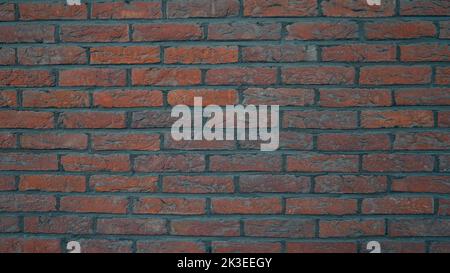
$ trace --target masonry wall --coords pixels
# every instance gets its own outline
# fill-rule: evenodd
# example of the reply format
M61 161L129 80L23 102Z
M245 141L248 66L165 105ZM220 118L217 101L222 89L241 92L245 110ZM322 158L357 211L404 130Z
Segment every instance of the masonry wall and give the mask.
M450 132L450 19L450 0L382 0L382 6L368 6L365 0L184 0L99 2L82 0L82 6L66 6L63 1L2 1L0 11L0 252L65 252L67 241L79 240L83 252L365 252L368 241L380 241L383 252L450 252ZM259 152L259 143L248 141L174 141L170 135L170 107L179 104L192 105L194 96L202 96L205 104L277 104L281 110L280 150L273 152Z

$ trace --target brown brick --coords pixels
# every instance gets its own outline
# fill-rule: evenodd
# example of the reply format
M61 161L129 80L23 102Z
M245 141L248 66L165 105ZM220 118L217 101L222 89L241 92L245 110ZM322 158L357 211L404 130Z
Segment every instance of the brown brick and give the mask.
M281 253L281 244L278 242L265 242L247 241L243 241L212 241L212 252L215 253Z
M71 129L80 128L125 128L125 114L122 112L104 112L96 111L94 112L68 112L62 113L59 117L58 123L64 128L73 128Z
M197 47L170 47L165 49L165 56L164 62L167 64L213 64L234 63L238 62L238 47L233 46L225 47L195 46Z
M20 136L21 147L27 149L60 149L81 150L86 149L88 144L88 136L85 134L75 134L65 133L61 134L49 133L40 133L38 134L24 134Z
M277 23L261 23L257 24L253 23L248 23L234 22L232 23L219 23L209 24L208 29L208 40L277 40L281 38L281 24Z
M158 151L160 148L160 138L159 134L140 134L134 133L122 134L113 134L96 134L92 136L92 148L99 151L104 150L126 150L149 151Z
M289 253L357 253L357 244L354 242L288 242L285 250Z
M158 176L130 176L108 175L94 175L90 177L89 184L90 188L98 192L156 192L158 189Z
M145 64L160 63L160 47L150 46L104 46L102 47L95 47L90 49L90 59L92 64Z
M4 25L0 26L0 32L2 35L0 38L0 43L54 43L55 41L54 32L55 34L55 26L42 24L43 25L29 24L17 24L15 25Z
M338 198L317 197L313 198L286 198L286 214L314 215L338 215L355 214L357 211L357 199L344 199Z
M206 253L206 248L204 242L192 241L179 241L151 240L153 241L145 240L138 240L136 247L138 253Z
M245 0L244 3L244 16L259 17L287 17L314 16L318 14L318 8L317 1L313 0L301 0L293 1L273 0L265 1L249 0Z
M60 198L60 210L68 212L98 213L114 213L121 214L126 213L128 204L128 200L123 197L109 196L65 196Z
M281 213L282 209L281 204L281 199L277 198L264 198L213 198L211 201L211 205L212 213L219 214L277 214Z
M318 150L331 151L355 151L386 150L390 150L390 140L389 135L385 134L340 134L324 134L318 135L317 142L317 146Z
M97 220L97 232L101 234L124 235L161 235L167 233L166 220L162 219L142 218L101 218Z
M397 105L412 105L410 106L419 105L450 105L450 88L410 88L406 89L399 89L395 91L395 100Z
M82 192L86 191L86 180L84 176L64 175L23 175L20 177L19 188L20 191L32 191L36 190L40 191L59 192Z
M450 193L450 176L407 176L409 177L394 178L392 182L392 191L399 192L405 192L428 193L441 193L445 194Z
M201 80L201 70L194 68L137 68L132 70L132 85L144 85L167 86L183 86L196 85L200 84Z
M167 176L163 178L162 187L162 192L173 193L230 193L234 192L234 183L232 177L208 176Z
M364 128L402 128L425 127L432 127L434 123L433 119L433 115L431 111L425 110L400 110L398 111L362 111L361 116L361 126Z
M104 87L113 86L126 86L126 71L121 69L94 68L85 68L83 69L63 70L59 72L59 82L60 86L100 86Z
M28 90L24 90L22 93L23 103L22 101L24 107L49 108L81 108L88 107L90 103L89 100L89 96L88 92L80 91L60 90L52 91L54 90L42 91Z
M92 226L93 220L87 217L69 216L30 216L24 218L24 231L32 233L42 233L63 234L67 233L72 234L93 234Z
M334 40L349 39L353 39L357 38L358 34L358 25L354 22L343 20L345 21L333 22L302 22L291 24L286 27L288 33L286 39L289 40Z
M32 194L34 195L26 194L11 194L7 195L0 195L0 210L4 212L48 212L56 210L56 197L49 195L40 195Z
M377 176L355 175L323 175L321 176L315 177L315 187L314 191L318 193L337 193L342 194L365 193L371 193L386 192L387 188L387 178L384 176Z
M168 103L173 106L179 105L181 104L189 106L194 106L194 97L202 97L202 106L215 105L223 106L228 105L235 105L238 101L238 96L237 91L232 89L224 90L202 89L191 89L187 90L179 89L170 91L167 96Z
M318 67L290 67L282 69L282 79L283 83L288 84L296 84L319 85L330 85L343 84L341 85L353 84L355 80L355 72L354 68L341 66L322 66Z
M281 157L274 155L268 155L260 154L258 155L215 155L210 157L210 170L217 172L227 172L250 171L281 171Z
M383 197L381 198L367 198L363 200L362 205L362 213L367 214L432 214L434 210L433 198L425 197Z
M371 40L403 39L411 39L420 38L433 37L437 34L436 28L433 22L427 21L404 21L395 20L391 21L385 21L366 23L364 28L365 28L366 37Z
M319 227L320 231L319 235L321 238L342 237L353 237L376 236L383 236L385 233L385 220L321 220L319 223Z
M172 214L181 215L200 215L205 214L206 204L205 199L195 198L172 198L168 197L164 198L157 198L148 197L144 198L139 198L134 205L133 212L137 214L161 214L168 215Z
M282 193L286 192L293 193L305 193L309 192L310 188L310 177L305 177L290 175L245 175L239 177L239 188L240 192L251 193Z
M81 154L79 155L75 154L71 155L63 155L61 158L61 163L65 171L83 172L96 171L109 171L113 172L130 171L130 163L129 156L120 154L104 155Z
M233 17L239 15L239 11L240 7L238 0L172 0L167 2L167 14L168 18L190 18L229 17Z
M134 161L134 170L138 172L200 172L205 170L205 159L203 155L194 154L180 155L162 154L157 155L145 155L137 156Z
M32 171L55 170L59 169L58 168L57 156L52 154L42 154L20 153L2 153L2 156L0 158L0 170Z
M315 224L313 220L293 219L288 220L244 220L244 232L246 236L257 237L288 238L310 238L314 237Z
M199 236L222 236L226 237L231 236L239 236L240 232L240 226L239 221L235 220L226 220L222 219L218 220L213 219L211 220L171 220L170 235Z
M432 156L426 155L402 154L373 154L369 155L363 155L363 169L368 171L375 172L407 172L432 171L434 166L434 161Z
M369 67L362 67L360 73L360 84L367 85L402 85L425 84L431 82L431 68L428 66L373 66Z

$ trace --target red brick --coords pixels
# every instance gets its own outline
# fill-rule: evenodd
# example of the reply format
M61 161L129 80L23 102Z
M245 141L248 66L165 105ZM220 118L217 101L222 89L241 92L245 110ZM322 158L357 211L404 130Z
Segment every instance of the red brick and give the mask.
M353 237L376 236L383 236L385 233L385 220L321 220L319 223L319 227L320 231L319 235L321 238L342 237Z
M22 70L14 69L12 70L0 70L0 86L28 87L46 87L53 86L55 82L55 79L52 71L46 70Z
M90 60L92 64L145 64L160 63L160 47L150 46L105 46L103 47L95 47L90 49Z
M1 3L0 6L0 21L14 21L15 19L15 4L13 3Z
M201 83L201 70L194 68L136 68L132 70L132 85L143 85L166 86L182 86L197 85Z
M1 49L0 47L0 65L14 65L16 62L16 50L13 48L2 47Z
M366 37L371 40L403 39L409 39L430 37L434 37L437 33L436 28L433 22L427 21L405 21L394 20L390 21L385 21L366 23L364 28L365 28Z
M167 96L168 103L173 106L179 105L181 104L189 106L194 106L194 97L202 97L202 106L215 105L223 106L228 105L235 105L238 101L238 96L237 91L232 89L224 90L202 89L191 89L187 90L179 89L170 91Z
M173 235L203 236L221 236L225 237L232 236L240 236L240 226L239 221L235 220L223 220L225 219L216 220L210 219L212 220L171 220L170 234Z
M113 213L122 214L127 212L128 201L125 197L107 196L65 196L60 199L60 211L72 212L93 213Z
M317 141L317 145L319 150L332 151L355 151L386 150L390 150L390 140L389 135L385 134L322 134L318 136Z
M171 116L171 112L166 110L151 110L147 111L140 111L132 113L132 120L131 127L134 128L170 128L177 119L172 117Z
M241 67L239 68L225 68L209 69L206 74L206 83L210 85L266 85L275 84L277 80L277 71L273 68L250 68Z
M361 107L384 106L392 106L392 101L391 92L386 89L347 89L340 88L336 89L320 89L320 105L324 107Z
M369 155L363 155L363 169L367 171L376 172L416 172L425 171L425 172L433 170L434 162L432 156L426 155L402 154L373 154Z
M301 132L281 131L279 137L279 149L288 150L313 150L313 138L312 134L306 134ZM257 140L257 141L244 140L239 142L239 148L242 149L260 150L261 144L265 142Z
M442 216L449 216L450 214L450 199L439 199L439 209L438 214Z
M137 107L150 107L163 106L163 95L161 91L157 90L119 90L117 91L107 91L97 92L93 93L93 105L106 108Z
M55 34L55 26L42 24L43 25L31 24L16 24L14 25L4 25L0 26L0 32L2 35L0 38L0 43L54 43L55 41L54 32Z
M166 220L162 219L140 218L99 218L97 224L97 232L101 234L132 235L161 235L167 233Z
M162 192L173 193L199 193L197 194L206 193L230 193L234 192L234 186L233 177L207 176L168 176L163 178L162 187Z
M325 61L352 62L382 62L395 61L397 53L396 52L396 46L390 45L377 44L373 45L367 44L353 44L351 45L342 45L322 47L322 60Z
M122 112L103 112L97 111L95 112L66 112L61 114L58 121L62 126L64 128L73 128L71 129L80 128L125 128L125 114Z
M113 172L130 171L130 163L129 156L120 154L104 155L81 154L79 155L74 154L72 155L63 155L61 158L61 163L65 171L86 172L93 171L109 171Z
M438 113L438 126L442 128L446 127L450 127L450 111L443 111Z
M212 252L215 253L281 253L281 244L278 242L267 242L245 241L212 241Z
M63 234L67 233L72 234L92 234L93 232L92 227L93 223L92 219L87 217L69 216L30 216L28 217L24 217L24 231L31 233L42 233Z
M24 238L10 237L4 237L0 239L0 252L3 253L61 253L61 243L60 239L35 238L31 237Z
M15 177L13 176L0 175L0 191L12 191L17 189L16 184Z
M22 175L20 179L19 188L20 191L33 191L38 190L38 191L61 192L82 192L86 191L86 180L84 176L62 175Z
M87 19L87 4L77 5L65 5L61 3L19 3L20 20L48 20L61 19L70 20Z
M200 18L207 17L205 18L214 17L233 17L239 15L240 4L238 0L185 0L179 1L169 1L167 4L167 14L168 18Z
M321 66L319 67L290 67L282 69L282 79L283 83L288 84L326 85L330 85L343 84L341 85L353 84L355 80L355 72L354 68L341 66Z
M403 128L426 127L432 127L434 123L433 118L434 120L432 111L424 110L400 110L398 111L362 111L361 116L361 126L364 128Z
M401 55L401 60L407 62L417 62L440 61L450 61L450 45L446 44L414 44L410 45L400 45Z
M447 39L450 38L450 21L442 21L444 22L440 22L440 36L439 38L443 39Z
M356 112L344 111L285 111L283 117L282 123L284 128L292 128L315 129L349 129L356 128L357 122Z
M332 22L300 22L289 25L286 28L288 33L286 39L289 40L332 40L349 39L353 39L357 38L358 34L358 25L354 22L343 20L344 21Z
M5 149L16 148L17 139L16 135L8 133L0 133L0 149Z
M82 68L84 69L63 70L59 72L59 82L60 86L100 86L104 87L113 86L125 86L126 82L126 71L119 69L95 68Z
M398 178L394 178L392 182L392 191L399 192L406 192L429 193L443 193L445 194L450 193L450 176L407 176L409 177Z
M339 155L311 153L305 153L298 155L287 155L287 171L294 172L357 172L358 168L358 156L354 155Z
M128 25L122 25L118 24L116 25L94 24L88 24L84 25L62 25L60 31L60 37L61 41L66 42L129 42L128 31Z
M3 233L8 233L19 232L20 230L19 223L19 219L18 217L10 216L1 216L0 219L0 232Z
M17 106L17 95L16 91L10 90L2 90L2 92L0 92L0 107L13 107Z
M263 1L251 0L245 0L244 3L244 16L259 17L283 17L310 16L314 16L318 14L318 10L317 1L313 0L302 0L294 1L274 0Z
M51 90L46 91L24 90L22 94L24 107L49 108L77 108L88 107L90 103L89 100L89 95L87 92L81 91L59 90L55 91Z
M189 151L198 150L236 150L236 141L218 140L197 140L193 141L189 140L174 140L169 132L164 137L164 148L172 150L191 150ZM259 150L259 145L258 148Z
M363 200L362 205L362 213L367 214L428 214L432 214L434 210L433 205L434 201L433 198L425 197L383 197L381 198L367 198Z
M234 46L226 47L217 47L198 46L194 47L170 47L165 49L165 57L164 62L167 64L215 64L230 63L234 63L238 62L238 48Z
M133 1L131 2L126 2L93 3L92 6L92 17L95 19L157 19L162 17L161 7L161 3L156 1L154 2L147 2Z
M444 150L449 149L450 145L450 133L430 132L419 132L417 133L398 133L395 135L395 139L393 148L397 150Z
M287 242L286 249L287 253L357 253L357 244L354 242Z
M450 88L412 88L410 89L399 89L395 91L395 100L397 105L450 105Z
M138 253L206 253L206 248L204 242L192 241L176 241L170 240L172 241L154 240L151 241L147 240L138 240L136 247Z
M386 192L387 188L387 178L383 176L347 175L324 175L315 177L315 187L314 192L321 193L337 193L342 194L365 193L371 193Z
M393 237L413 237L436 236L450 236L450 220L446 219L430 219L424 218L422 219L407 219L389 220L389 235Z
M82 253L132 253L132 241L124 240L115 240L93 239L83 239L78 241L80 244Z
M203 155L193 154L180 155L164 154L159 154L157 155L145 155L137 156L134 161L134 170L138 172L200 172L205 170L205 159Z
M4 212L48 212L56 210L56 197L49 195L40 195L32 194L34 195L26 194L11 194L7 195L0 195L0 210Z
M281 166L282 164L280 156L272 155L265 155L263 154L253 155L215 155L210 157L210 170L217 172L228 172L251 171L281 171Z
M2 153L2 155L0 158L0 170L6 170L29 171L57 170L58 168L57 156L50 154L42 154L20 153Z
M450 243L446 242L435 242L431 244L430 249L430 253L449 253L450 251Z
M362 67L360 73L360 84L367 85L403 85L422 84L431 83L431 68L428 66L373 66L371 67Z
M219 214L278 214L282 212L281 200L278 198L264 198L213 198L211 201L211 205L212 213Z
M27 149L60 149L81 150L86 149L88 144L88 136L85 134L73 134L65 133L61 134L49 133L40 133L38 134L24 134L20 136L21 147Z
M439 168L441 172L449 172L450 170L450 156L442 155L443 156L439 156Z
M136 214L161 214L168 215L172 214L181 215L200 215L205 214L206 204L205 199L195 198L172 198L168 197L164 198L155 198L150 197L146 198L141 198L137 200L132 211Z
M253 105L268 105L291 106L308 106L314 104L314 99L315 95L313 89L287 88L250 88L243 91L243 103L246 105L252 104Z
M289 238L310 238L314 237L315 229L315 223L313 220L293 219L288 220L244 220L244 232L246 236L257 237Z
M417 16L421 15L438 16L448 16L450 13L450 3L445 0L413 0L409 1L404 1L400 2L400 15L404 15Z
M450 67L437 67L436 70L435 80L436 84L443 85L449 85L450 83Z
M310 191L310 178L291 175L245 175L239 177L239 188L240 192L251 193L282 193L286 192L293 193L306 193Z
M176 23L169 24L137 24L133 25L133 33L132 40L136 42L151 41L174 41L195 40L199 40L203 38L203 30L201 26L197 24L174 24Z
M247 23L235 22L233 23L219 23L209 24L208 29L208 40L273 40L277 40L281 38L281 24L277 23Z
M292 62L309 61L313 61L317 60L317 48L313 46L287 45L268 45L264 46L247 46L242 48L242 58L244 62Z
M355 199L327 198L329 197L316 197L312 198L286 198L286 214L314 215L338 215L355 214L357 211L357 200Z
M349 1L331 0L327 0L321 2L322 11L325 16L334 17L387 17L395 15L395 10L396 6L395 1L389 0L390 1L385 1L380 5L373 5L371 6L367 4L367 1Z
M160 136L157 134L135 134L137 133L129 134L113 134L96 134L92 136L92 148L95 150L126 150L149 151L158 151L160 148Z
M89 181L90 188L97 192L156 192L158 189L158 176L129 176L107 175L92 175Z

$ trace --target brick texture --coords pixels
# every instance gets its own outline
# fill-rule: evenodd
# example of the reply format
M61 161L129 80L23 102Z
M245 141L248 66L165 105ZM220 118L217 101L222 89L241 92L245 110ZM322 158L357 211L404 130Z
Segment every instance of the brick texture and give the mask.
M331 252L366 252L367 241L378 240L385 253L450 252L450 132L450 5L448 0L382 0L380 6L369 6L365 0L209 0L83 1L81 6L67 6L62 1L13 0L0 2L0 252L66 252L65 244L73 238L81 243L82 252L136 252L143 253L176 252L273 252L298 253ZM202 96L204 105L257 104L280 106L280 149L274 152L259 152L259 141L234 140L214 141L174 141L169 130L175 120L170 111L177 104L193 105L195 96Z

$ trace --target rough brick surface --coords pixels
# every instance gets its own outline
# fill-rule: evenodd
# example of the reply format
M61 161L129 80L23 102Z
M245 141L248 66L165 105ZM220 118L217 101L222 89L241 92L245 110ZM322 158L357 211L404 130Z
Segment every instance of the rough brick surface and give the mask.
M292 253L328 252L365 253L368 241L378 240L384 253L450 252L450 45L450 0L382 0L380 6L369 6L365 0L89 0L78 6L69 6L60 1L12 0L0 2L0 252L66 252L65 244L72 239L80 242L82 252L197 253L279 252ZM280 105L279 150L272 152L260 152L261 140L174 140L169 130L177 118L171 116L171 109L180 104L193 106L195 97L203 97L203 105Z

